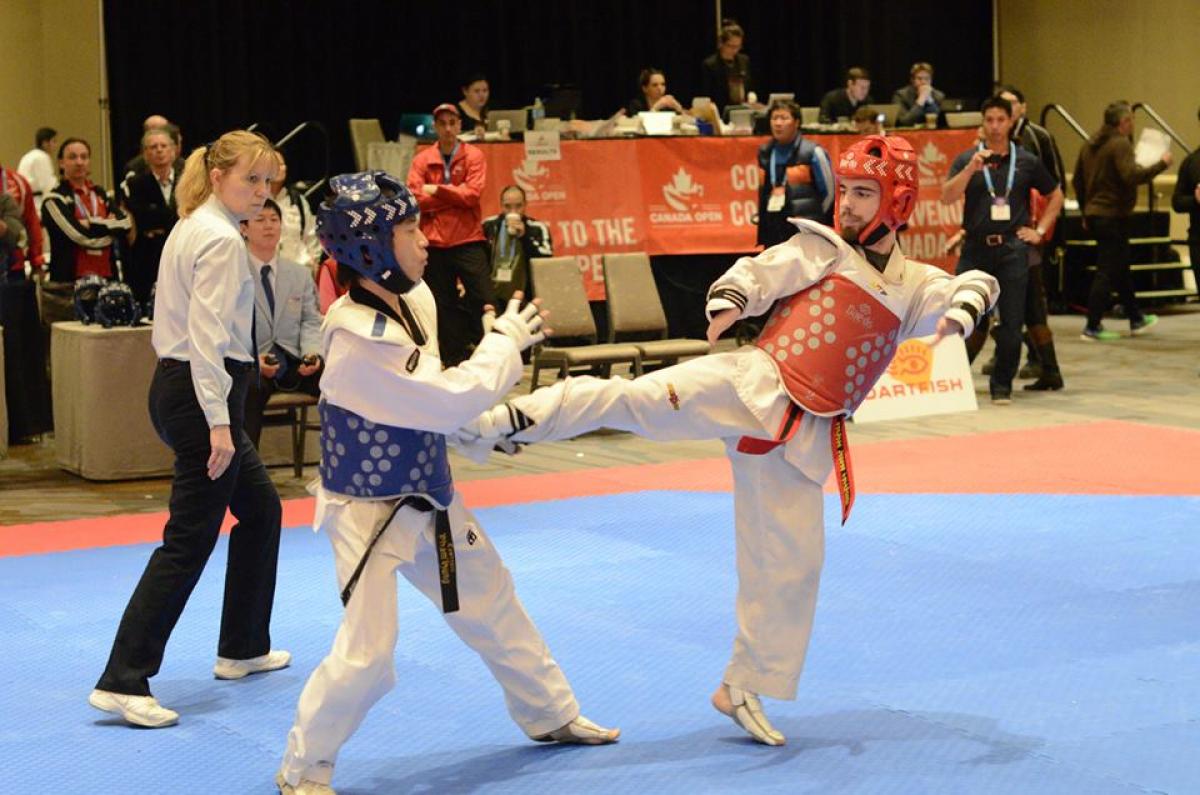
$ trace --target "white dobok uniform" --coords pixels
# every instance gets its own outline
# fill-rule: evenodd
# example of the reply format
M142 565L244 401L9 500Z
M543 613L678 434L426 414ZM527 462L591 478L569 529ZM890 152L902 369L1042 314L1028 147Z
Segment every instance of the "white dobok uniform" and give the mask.
M492 410L494 419L507 416L519 431L510 438L520 443L567 438L602 427L630 431L657 440L724 438L733 469L738 572L737 633L724 681L731 686L780 699L794 699L810 636L824 551L822 485L832 469L831 432L839 417L851 414L886 368L901 340L932 334L943 314L959 322L968 335L999 294L995 278L976 269L954 278L934 266L909 260L896 246L882 274L828 227L795 219L798 235L753 257L742 257L711 286L706 310L710 318L724 309L739 308L743 317L763 314L779 301L756 345L694 359L634 379L569 378ZM740 453L739 437L778 443L763 454Z
M458 610L444 615L448 624L485 662L502 687L511 717L531 737L548 733L576 719L579 709L569 684L515 594L512 578L490 541L451 484L443 437L504 396L520 379L523 364L515 344L503 334L486 334L470 360L444 371L438 357L435 302L429 288L421 282L402 297L401 321L346 295L332 305L322 327L322 344L326 367L322 380L322 462L313 529L326 531L334 551L339 588L345 587L370 541L401 498L417 496L449 514L457 573ZM435 544L435 512L401 506L370 554L348 602L330 653L311 675L301 695L281 771L292 785L304 779L328 784L339 749L373 706L395 683L394 650L397 638L397 570L437 605L444 607L438 553Z

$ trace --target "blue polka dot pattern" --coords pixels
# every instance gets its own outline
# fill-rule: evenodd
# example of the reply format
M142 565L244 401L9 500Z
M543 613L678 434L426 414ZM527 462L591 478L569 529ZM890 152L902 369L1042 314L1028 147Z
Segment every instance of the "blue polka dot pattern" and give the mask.
M440 506L448 506L453 498L453 485L444 435L382 425L322 400L319 406L322 440L322 458L319 470L323 487L329 491L353 497L379 499L411 495L423 495Z

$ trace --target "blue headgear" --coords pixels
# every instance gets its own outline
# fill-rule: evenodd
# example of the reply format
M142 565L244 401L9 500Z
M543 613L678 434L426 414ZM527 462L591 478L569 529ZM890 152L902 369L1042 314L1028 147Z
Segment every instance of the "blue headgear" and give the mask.
M404 274L395 258L392 246L392 227L418 212L417 201L405 185L382 170L335 176L329 184L334 194L321 203L317 213L317 233L323 247L340 263L397 294L406 292L416 284Z
M131 290L127 284L120 282L111 282L102 287L99 292L95 307L95 320L105 328L110 328L114 326L133 326L137 324L140 315L138 305Z
M73 292L73 301L76 318L86 325L96 321L95 311L100 292L107 282L103 277L93 274L81 278L76 281Z

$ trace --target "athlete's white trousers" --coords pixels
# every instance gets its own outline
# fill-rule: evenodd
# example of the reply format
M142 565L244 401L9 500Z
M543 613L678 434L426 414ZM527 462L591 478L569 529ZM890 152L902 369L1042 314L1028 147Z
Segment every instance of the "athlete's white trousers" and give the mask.
M394 651L397 638L397 570L441 610L441 590L434 534L434 514L402 506L374 548L350 598L332 648L308 680L299 700L295 724L289 733L282 771L290 784L303 778L328 784L339 750L371 708L395 684ZM449 626L483 659L503 689L511 718L531 737L547 733L574 720L580 713L573 692L542 638L516 596L510 574L489 540L457 495L450 507L460 609L444 616ZM344 588L372 536L391 510L392 503L344 498L320 490L315 525L327 532L334 550L339 589Z
M738 578L737 633L724 681L731 685L778 699L794 699L811 632L824 553L822 483L830 470L829 420L806 414L793 441L758 456L736 452L739 437L773 438L790 402L764 355L756 349L744 348L734 352L700 357L634 379L570 378L509 402L536 423L512 437L515 441L528 442L568 438L602 427L628 431L656 440L723 438L734 474Z

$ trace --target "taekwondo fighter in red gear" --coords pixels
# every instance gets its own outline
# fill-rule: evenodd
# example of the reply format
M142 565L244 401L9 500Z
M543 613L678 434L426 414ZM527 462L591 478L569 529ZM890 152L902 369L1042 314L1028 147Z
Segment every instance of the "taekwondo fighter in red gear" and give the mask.
M954 278L939 268L908 259L896 242L896 231L909 218L917 198L917 155L905 139L876 135L857 142L843 153L838 164L837 229L794 218L797 235L754 256L741 258L711 286L706 307L711 342L739 318L762 314L775 307L757 342L728 353L706 355L635 379L570 378L486 412L454 436L470 454L481 455L498 441L500 446L566 438L606 426L661 440L723 438L733 467L738 578L737 629L731 660L711 701L762 744L782 745L786 738L766 718L759 696L794 700L810 637L824 552L822 485L836 465L845 521L854 497L845 423L889 364L900 342L910 337L970 333L999 296L996 279L976 269Z
M613 743L620 731L602 728L582 717L572 689L516 596L510 572L453 485L444 436L500 398L521 379L521 351L542 339L544 314L532 303L521 309L518 293L498 319L492 311L485 316L486 333L471 358L455 368L444 369L438 355L434 296L423 281L427 243L418 225L417 202L403 184L381 171L339 176L332 181L333 197L321 204L317 228L323 246L355 277L348 293L332 305L321 328L325 368L320 406L322 455L314 527L330 535L345 612L331 651L312 674L303 690L276 783L283 793L327 793L338 753L376 701L393 686L397 622L396 571L444 611L447 624L482 658L503 689L510 716L533 740L591 744Z

